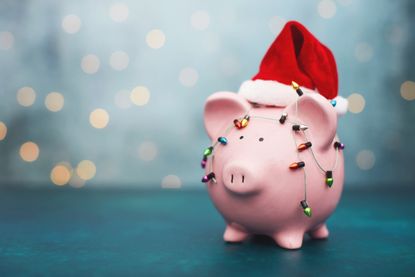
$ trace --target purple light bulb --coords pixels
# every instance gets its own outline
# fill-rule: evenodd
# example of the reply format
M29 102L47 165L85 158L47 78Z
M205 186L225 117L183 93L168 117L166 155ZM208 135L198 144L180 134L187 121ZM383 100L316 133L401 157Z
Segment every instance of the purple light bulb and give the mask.
M208 182L209 180L209 178L206 174L202 179L201 181L204 183Z

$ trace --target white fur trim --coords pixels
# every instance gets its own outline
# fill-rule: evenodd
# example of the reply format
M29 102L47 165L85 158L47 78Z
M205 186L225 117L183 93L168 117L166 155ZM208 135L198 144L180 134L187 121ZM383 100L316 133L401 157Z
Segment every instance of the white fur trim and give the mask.
M336 100L336 104L335 109L339 117L347 113L348 107L348 101L347 99L342 97L343 96L337 96L337 97L333 99Z
M297 93L293 89L290 85L283 84L276 81L264 80L248 80L243 82L240 88L238 93L249 101L260 104L267 105L282 107L288 106L290 104L295 102L298 97ZM305 88L301 88L304 93L310 93L315 91Z
M297 93L293 89L290 85L283 84L276 81L264 80L247 80L242 83L238 93L246 99L251 102L264 105L268 105L280 107L284 107L296 101L298 97ZM336 100L336 106L334 107L339 117L347 113L348 105L348 100L341 96L337 96L334 100ZM300 88L305 93L319 93L315 90L313 90L306 88Z

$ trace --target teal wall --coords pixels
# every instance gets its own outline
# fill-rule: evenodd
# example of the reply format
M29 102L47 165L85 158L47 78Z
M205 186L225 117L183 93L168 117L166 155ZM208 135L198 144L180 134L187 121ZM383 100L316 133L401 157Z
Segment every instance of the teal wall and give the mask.
M346 146L346 176L347 186L411 185L415 179L413 160L415 156L414 137L415 101L404 100L401 93L407 98L414 94L415 5L413 1L361 1L353 0L331 1L260 1L210 1L131 1L123 1L124 6L114 6L115 1L22 1L2 0L0 6L0 119L7 127L7 135L0 143L0 185L53 186L49 176L54 166L65 160L74 169L81 160L90 160L96 165L96 174L84 186L160 186L164 179L164 186L199 187L202 171L199 166L201 151L209 144L202 122L203 101L212 93L219 90L237 91L241 82L255 74L261 58L281 27L280 23L292 19L302 22L323 42L331 48L337 60L340 80L340 94L346 98L356 92L366 100L361 113L349 113L340 120L338 131ZM34 162L24 162L19 154L21 144L31 140L39 146L40 154ZM147 86L151 97L146 105L137 106L129 100L129 91L138 86ZM109 124L103 129L93 128L89 121L90 112L98 108L105 109L109 115ZM64 106L59 112L51 112L45 106L45 99L49 92L59 92L64 98ZM24 107L17 100L17 91L26 86L33 88L37 96L32 106ZM128 55L129 63L125 70L114 70L109 58L114 51L122 51ZM145 38L152 29L160 29L165 36L165 43L158 49L150 48ZM90 53L99 58L99 68L95 74L86 74L81 67L81 60ZM78 31L75 21L63 19L72 13L81 23ZM74 174L71 184L82 185ZM118 60L120 68L124 66L122 58Z

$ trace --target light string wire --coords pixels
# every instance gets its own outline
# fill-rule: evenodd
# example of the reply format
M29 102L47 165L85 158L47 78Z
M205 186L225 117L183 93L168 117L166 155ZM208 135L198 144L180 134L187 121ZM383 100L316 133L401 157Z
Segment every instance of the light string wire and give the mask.
M239 118L238 120L248 117L248 121L250 118L257 119L261 119L275 121L278 123L279 119L275 118L260 116L250 116L250 112L255 105L251 107L246 111L244 116ZM306 125L298 119L298 112L299 108L298 101L300 99L300 95L295 102L295 118L297 122L289 120L285 120L292 125L290 126L293 127L295 125ZM213 145L212 155L210 159L209 168L209 172L213 172L215 154L217 145L220 141L216 141ZM326 174L328 170L325 170L321 164L318 160L312 146L310 146L310 149L313 159L320 170L324 174ZM307 176L306 172L305 167L302 167L303 174L304 178L304 200L307 204ZM291 132L296 153L299 162L301 161L300 152L299 154L297 140L295 137L295 132ZM336 169L338 164L338 158L340 149L336 147L335 156L335 160L331 170L333 173ZM227 136L235 126L232 124L225 129L223 136ZM307 134L306 130L301 130L301 131L305 138L307 143L309 141L309 137ZM335 136L335 140L339 140L337 134ZM214 177L213 181L216 183L216 179Z
M318 160L312 146L311 145L310 149L313 159L322 173L324 173L328 170L326 170L324 168ZM277 122L280 120L276 118L275 118L260 116L250 116L250 118L256 119L260 119L269 120ZM337 167L338 163L338 156L339 151L337 150L335 153L335 160L332 167L331 171L335 171ZM291 124L292 127L292 125L301 124L306 125L301 122L302 121L296 122L287 119L287 122ZM306 140L306 141L310 141L306 131L302 131ZM335 140L338 140L338 137L336 133ZM295 141L296 145L294 146L298 147L296 139ZM299 154L298 157L300 159Z
M307 177L305 167L303 167L302 170L303 170L304 182L304 200L307 201ZM293 131L291 134L293 139L294 145L296 151L297 157L300 162L301 159L300 154L297 149L298 143L297 145L297 141L295 137L295 133Z
M310 150L313 158L318 167L321 171L322 173L326 173L327 170L325 170L316 157L314 150L313 152L313 147L310 147ZM335 155L335 159L331 170L329 171L335 171L337 167L338 163L339 150L337 149L336 148ZM309 139L306 132L304 130L303 133L307 141L309 141ZM337 134L336 137L335 135L336 139L337 139Z
M306 171L304 166L302 169L303 170L304 182L304 201L308 202L307 201L307 176ZM294 143L296 153L299 161L301 160L300 155L300 154L297 148L298 146L295 136L294 132L291 132ZM298 102L300 97L297 97L297 99L295 103L295 118L298 119ZM291 124L291 126L295 125L289 120L289 121Z
M210 161L209 164L209 172L214 172L213 167L215 166L213 165L216 149L217 144L218 146L219 141L215 140L217 141L212 145L213 148ZM225 136L225 137L233 130L234 126L234 124L230 124L225 130L223 136ZM249 116L249 114L252 109L252 107L250 107L244 114L244 116L240 117L239 118L239 119L243 118L247 116Z
M323 174L327 171L321 164L318 160L312 146L310 149L313 159ZM249 113L251 110L250 108L245 114L245 116L248 116L253 119L260 119L269 120L277 122L279 121L279 119L270 117L258 116L250 116ZM335 154L335 160L332 167L331 171L335 171L337 167L338 163L338 152L340 151L336 151ZM234 126L235 125L231 124L225 129L224 134L224 136L227 136L234 127ZM304 124L304 123L300 121L295 122L295 121L288 120L286 121L292 125L301 124L305 125ZM216 149L216 147L219 142L217 140L213 145L214 150L212 154L212 158L214 157L214 153ZM306 131L302 131L307 142L308 140L309 142L309 136L308 136ZM296 116L297 118L298 110L298 99L295 106L296 108ZM293 137L295 144L296 148L298 146L297 144L297 140ZM213 168L212 161L211 163L210 170L214 169ZM300 157L298 151L297 152L297 156L300 160ZM337 140L338 138L337 133L335 137ZM239 117L242 118L244 117Z

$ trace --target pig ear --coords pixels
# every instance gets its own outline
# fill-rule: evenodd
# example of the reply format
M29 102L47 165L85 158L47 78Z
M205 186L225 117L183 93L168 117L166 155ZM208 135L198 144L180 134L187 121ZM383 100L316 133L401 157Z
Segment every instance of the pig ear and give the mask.
M326 98L317 93L308 93L310 94L305 94L298 99L298 115L296 116L296 104L294 103L287 107L286 111L288 114L288 118L292 121L296 121L296 118L310 128L306 131L308 135L308 139L312 142L313 146L324 150L330 147L336 134L337 124L337 115L336 111Z
M229 92L217 92L210 96L206 101L204 112L204 119L205 127L210 138L212 139L220 136L224 132L226 128L232 124L234 119L242 117L249 110L250 106L247 100L235 93Z

